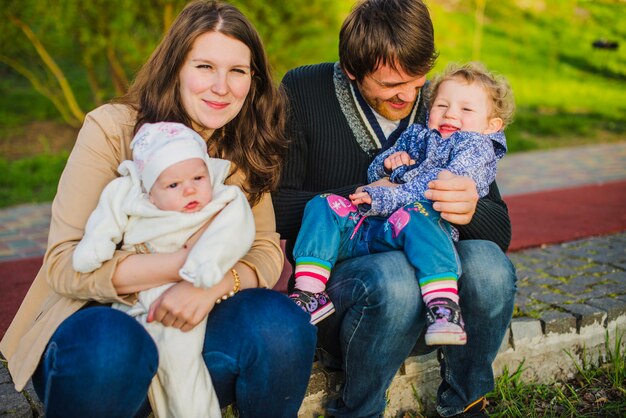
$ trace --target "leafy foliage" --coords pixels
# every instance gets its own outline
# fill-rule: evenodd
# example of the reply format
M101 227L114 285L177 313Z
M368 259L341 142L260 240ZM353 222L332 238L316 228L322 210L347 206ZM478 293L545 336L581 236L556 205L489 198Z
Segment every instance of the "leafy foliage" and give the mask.
M61 173L67 161L68 153L64 152L56 155L44 154L14 161L9 161L0 157L0 170L3 174L0 178L0 207L28 203L51 201L56 193L56 186Z
M175 17L188 1L181 0L97 0L86 2L79 0L59 0L48 2L33 0L9 0L0 22L0 43L7 46L0 54L0 61L27 78L35 89L51 101L69 125L78 125L82 121L83 109L91 109L113 97L123 94L134 74L145 61ZM341 6L335 0L299 1L284 2L276 0L259 2L248 0L237 0L232 3L239 7L257 27L265 41L270 59L280 76L303 57L314 61L335 59L338 27L342 19ZM73 89L64 86L70 79Z

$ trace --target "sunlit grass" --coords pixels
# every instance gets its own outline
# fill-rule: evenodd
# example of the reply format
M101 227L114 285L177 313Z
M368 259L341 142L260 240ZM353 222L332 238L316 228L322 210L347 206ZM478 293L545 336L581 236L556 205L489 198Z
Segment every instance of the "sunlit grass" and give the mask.
M607 331L605 342L604 361L597 362L591 361L591 357L583 350L580 363L570 354L577 372L573 380L566 382L554 382L550 385L523 381L524 362L511 372L506 369L496 382L496 388L488 395L491 416L504 418L553 417L622 417L626 407L626 361L623 349L623 332L616 336L614 344L610 343Z

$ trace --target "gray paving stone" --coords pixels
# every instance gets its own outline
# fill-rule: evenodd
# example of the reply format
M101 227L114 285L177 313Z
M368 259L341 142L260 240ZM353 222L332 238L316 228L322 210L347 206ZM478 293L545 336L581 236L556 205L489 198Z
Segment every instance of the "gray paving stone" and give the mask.
M598 285L599 286L596 286L592 287L585 292L581 295L580 295L583 300L605 297L607 294L606 290Z
M586 286L590 286L598 283L602 281L603 280L599 278L592 275L580 275L582 276L577 276L572 278L567 281L569 284L573 284Z
M610 321L614 320L620 316L626 315L626 300L622 300L615 298L599 298L595 299L586 300L586 304L603 310L607 312L607 320Z
M576 332L577 328L577 322L575 316L569 313L551 310L543 313L540 318L544 334L554 333L561 334Z
M524 305L530 302L532 300L530 299L518 290L516 293L515 298L515 305Z
M533 297L536 295L544 293L548 291L548 290L540 286L533 283L526 283L526 284L518 286L518 293L528 296Z
M563 281L553 277L541 277L539 278L534 279L531 281L535 284L542 285L558 285L563 283Z
M616 262L621 262L625 261L623 256L619 253L603 252L601 252L591 257L594 261L605 263L612 264Z
M587 274L607 274L615 270L616 269L612 266L605 264L599 264L593 263L590 267L585 270Z
M593 290L599 290L605 293L603 295L617 295L626 294L626 282L621 283L606 283L593 286Z
M618 261L612 262L613 265L620 268L624 270L626 270L626 260L622 261Z
M537 294L533 295L533 298L539 301L549 305L556 305L564 303L571 302L572 300L571 296L556 293L552 292L545 292L547 293Z
M607 316L606 312L595 307L583 304L563 304L558 306L558 307L567 311L574 315L577 321L577 333L583 327L591 325L597 322L605 326L606 315Z
M626 271L612 271L599 277L598 281L608 281L616 283L622 283L626 282Z
M557 289L562 292L576 296L584 293L588 288L589 287L584 285L578 284L573 284L567 283L569 284L563 284L556 286Z
M513 318L510 326L512 337L513 346L515 347L516 343L522 340L527 339L531 339L537 337L541 337L543 334L541 323L539 320L532 318Z
M546 271L549 274L555 277L564 277L566 278L578 275L583 274L582 270L574 268L557 266L552 266L554 267L547 268Z
M20 395L14 391L12 383L0 384L0 416L8 416L12 418L28 418L33 417L33 414L29 404L24 396Z
M0 361L0 384L10 383L12 380L4 363L4 361Z

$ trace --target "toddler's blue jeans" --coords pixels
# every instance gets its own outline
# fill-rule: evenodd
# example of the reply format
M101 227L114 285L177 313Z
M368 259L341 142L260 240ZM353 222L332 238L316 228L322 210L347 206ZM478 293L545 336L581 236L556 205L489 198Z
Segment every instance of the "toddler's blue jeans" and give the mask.
M403 250L414 269L418 280L434 276L444 276L456 279L460 274L460 264L451 234L451 227L449 223L440 218L440 214L432 208L431 202L426 201L412 203L401 208L387 218L379 217L362 217L355 206L348 200L340 196L327 194L315 197L308 202L304 212L302 225L293 252L296 262L302 257L322 260L329 263L332 268L336 263L346 259L374 253L398 250ZM413 296L418 297L420 292L416 292Z

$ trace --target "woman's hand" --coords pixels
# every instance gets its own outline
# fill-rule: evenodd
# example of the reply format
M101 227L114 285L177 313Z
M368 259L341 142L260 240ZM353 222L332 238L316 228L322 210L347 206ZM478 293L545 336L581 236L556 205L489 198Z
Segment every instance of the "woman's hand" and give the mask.
M147 318L148 322L157 321L167 326L172 326L186 332L192 329L210 313L214 307L217 299L233 290L235 282L230 269L219 282L210 288L199 288L188 282L182 281L176 284L164 292L150 307ZM233 268L237 271L240 278L240 289L252 288L258 286L258 279L254 270L242 262L237 262Z
M147 319L148 322L156 321L162 323L163 325L178 328L185 332L191 330L207 316L213 308L217 299L223 294L216 290L217 285L211 288L199 288L195 287L190 283L185 281L181 281L164 292L150 307Z
M437 180L432 181L428 184L429 188L425 193L425 197L433 201L433 208L441 213L442 218L453 224L460 225L464 225L469 223L474 215L479 197L476 188L475 182L469 177L455 175L449 171L443 170L439 175Z

